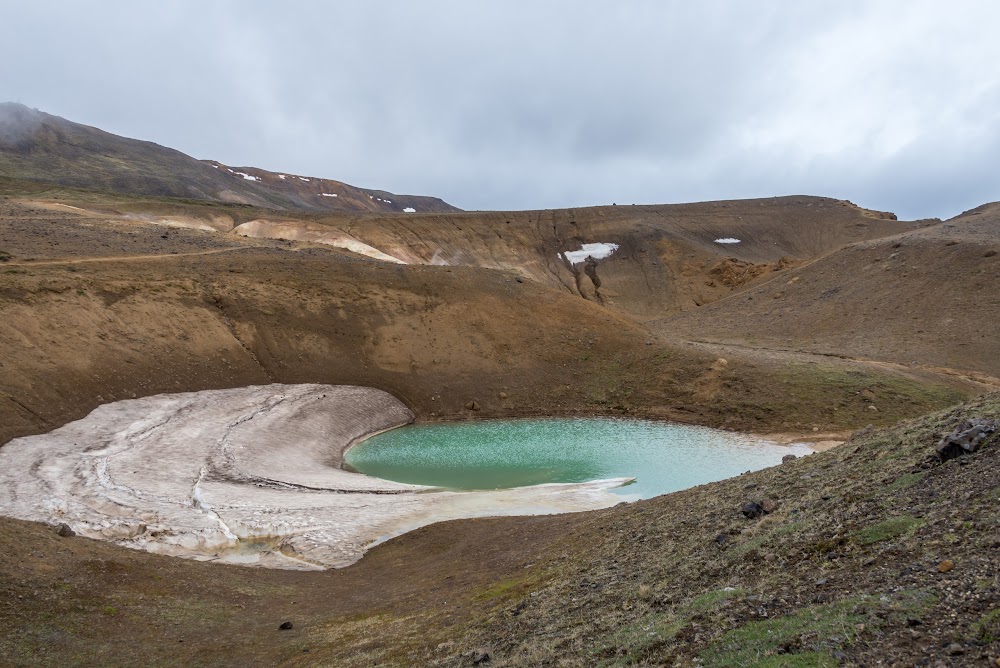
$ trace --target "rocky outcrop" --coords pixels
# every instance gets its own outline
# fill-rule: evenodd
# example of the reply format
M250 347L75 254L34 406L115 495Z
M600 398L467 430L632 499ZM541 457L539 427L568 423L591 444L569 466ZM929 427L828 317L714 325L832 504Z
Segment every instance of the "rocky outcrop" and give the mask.
M950 433L943 437L936 447L935 451L939 459L944 461L977 451L997 430L998 426L996 420L979 419L978 418L963 422Z

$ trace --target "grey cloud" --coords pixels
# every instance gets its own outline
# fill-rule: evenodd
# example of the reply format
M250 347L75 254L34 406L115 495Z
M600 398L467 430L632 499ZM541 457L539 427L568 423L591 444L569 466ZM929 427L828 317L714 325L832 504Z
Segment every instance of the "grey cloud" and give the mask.
M29 139L42 123L42 116L38 111L26 108L22 106L0 103L0 146L16 147Z
M928 1L721 3L568 1L484 3L439 0L432 2L375 1L362 3L262 2L101 3L49 2L21 3L6 8L0 57L12 65L0 70L0 96L114 132L156 141L204 158L335 178L363 186L437 195L465 208L537 208L609 203L682 201L804 192L845 198L910 217L947 216L1000 196L992 174L999 172L1000 47L991 32L1000 15L995 3L957 0L948 6Z

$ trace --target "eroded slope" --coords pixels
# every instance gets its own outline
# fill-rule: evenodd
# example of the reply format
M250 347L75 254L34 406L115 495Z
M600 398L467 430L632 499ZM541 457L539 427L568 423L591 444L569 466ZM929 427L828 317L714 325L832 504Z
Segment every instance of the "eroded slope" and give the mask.
M81 191L46 190L11 181L5 188L24 207L89 218L102 223L155 223L160 227L201 229L233 236L324 244L394 263L500 269L643 319L694 309L771 278L777 272L808 262L849 244L920 229L931 223L896 221L890 214L868 211L844 201L813 197L791 197L678 205L602 207L542 211L375 215L312 215L248 207L207 205L169 200L115 198Z
M884 360L912 366L947 367L968 374L983 373L1000 377L1000 342L989 314L1000 304L1000 205L990 203L944 223L846 247L807 266L795 269L747 292L659 323L663 330L707 340Z

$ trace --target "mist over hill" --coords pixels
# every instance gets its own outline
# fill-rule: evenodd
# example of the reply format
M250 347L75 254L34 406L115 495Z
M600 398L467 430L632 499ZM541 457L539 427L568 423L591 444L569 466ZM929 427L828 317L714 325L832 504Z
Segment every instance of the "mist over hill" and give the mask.
M128 194L160 196L250 205L281 210L357 212L435 212L458 211L455 207L435 197L400 195L377 189L358 188L335 180L273 172L245 166L227 166L215 161L199 160L178 151L150 142L122 137L15 103L0 103L0 174L14 178Z

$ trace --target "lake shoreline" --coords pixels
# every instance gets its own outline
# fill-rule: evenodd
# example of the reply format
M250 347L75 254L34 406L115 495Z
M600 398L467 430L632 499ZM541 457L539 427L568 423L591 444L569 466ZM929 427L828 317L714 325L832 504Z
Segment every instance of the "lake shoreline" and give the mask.
M812 454L816 450L801 439L786 438L783 444L757 435L665 421L619 417L567 417L523 418L419 422L367 438L345 456L344 468L377 478L460 491L508 489L548 483L579 483L612 478L636 478L637 484L629 490L628 497L648 498L711 482L780 463L784 456Z
M456 492L398 483L342 470L340 453L366 436L412 422L414 416L398 399L380 390L352 386L270 385L159 395L104 404L83 418L45 434L14 439L0 449L0 515L55 525L66 524L77 534L155 553L207 561L274 568L319 570L349 566L385 537L440 521L504 515L564 513L610 507L622 500L608 491L625 481L611 480L475 493Z

